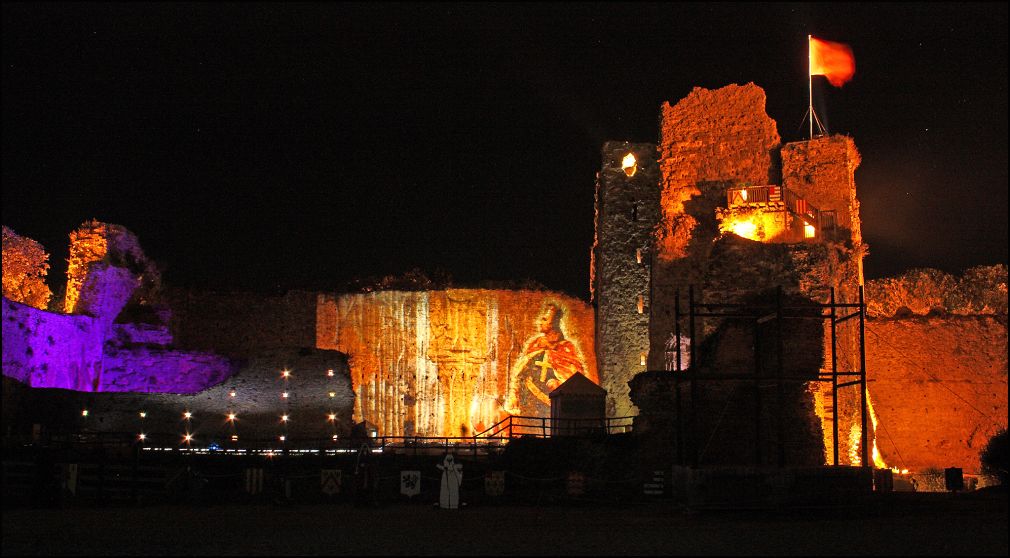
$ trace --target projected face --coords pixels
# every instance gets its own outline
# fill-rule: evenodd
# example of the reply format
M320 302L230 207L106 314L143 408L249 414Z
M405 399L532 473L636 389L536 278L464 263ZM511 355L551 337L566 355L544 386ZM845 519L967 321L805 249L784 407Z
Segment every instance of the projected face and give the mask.
M553 331L557 331L560 335L560 321L561 313L558 307L551 305L547 305L537 318L537 327L539 332L546 334Z

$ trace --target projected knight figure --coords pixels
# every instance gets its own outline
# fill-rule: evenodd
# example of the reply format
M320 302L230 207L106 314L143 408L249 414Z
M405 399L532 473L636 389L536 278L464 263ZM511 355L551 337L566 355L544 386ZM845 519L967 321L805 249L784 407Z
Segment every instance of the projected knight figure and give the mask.
M595 383L599 383L595 373L588 372L578 349L573 343L565 338L561 330L562 309L554 304L547 304L536 320L536 324L540 334L530 340L510 373L510 382L508 395L504 408L512 415L547 417L550 413L550 402L548 394L577 372L584 374Z

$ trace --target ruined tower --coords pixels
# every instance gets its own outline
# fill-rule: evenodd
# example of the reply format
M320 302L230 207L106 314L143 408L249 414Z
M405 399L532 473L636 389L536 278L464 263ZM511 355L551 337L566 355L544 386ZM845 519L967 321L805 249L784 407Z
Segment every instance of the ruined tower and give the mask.
M596 304L597 362L603 387L608 391L607 411L610 417L630 416L636 413L628 395L628 381L636 374L645 370L649 352L649 317L652 307L650 278L655 250L654 244L655 230L660 217L659 169L656 159L656 148L654 144L610 141L604 144L602 151L602 165L596 182L595 239L592 255L591 286Z
M862 243L854 176L860 157L850 137L830 136L782 145L775 121L766 114L764 90L752 83L711 90L698 88L674 105L664 103L654 173L626 176L619 163L628 147L615 141L605 144L598 183L593 287L597 305L597 361L614 405L611 416L638 411L628 401L627 381L642 370L670 370L676 305L686 310L687 290L694 287L698 302L749 303L780 287L791 300L827 304L833 287L837 302L855 302L862 279ZM777 405L790 406L790 421L802 423L785 438L768 441L773 446L790 445L791 463L817 464L832 441L825 410L837 405L846 424L854 421L858 392L851 402L828 400L815 381L790 390ZM725 324L719 319L700 320L695 339L680 340L711 352L689 366L699 373L727 373L728 362L745 362L720 352L746 349L750 342L723 343ZM753 422L748 417L712 416L699 422L700 439L708 440L711 463L733 463L735 444L722 436L737 436ZM827 336L821 352L817 335L804 343L803 358L783 365L812 380L829 365L832 350ZM702 389L709 395L698 412L745 408L744 390L726 386ZM858 370L858 340L853 329L841 329L837 346L839 370ZM852 456L855 437L839 432L848 438L839 451ZM829 329L829 323L818 324L816 316L809 327ZM641 248L649 251L639 264L636 255Z

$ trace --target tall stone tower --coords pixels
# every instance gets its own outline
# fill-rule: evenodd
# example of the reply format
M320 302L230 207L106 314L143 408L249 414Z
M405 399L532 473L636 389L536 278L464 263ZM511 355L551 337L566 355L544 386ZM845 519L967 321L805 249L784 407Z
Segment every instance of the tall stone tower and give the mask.
M856 194L855 172L861 162L861 157L851 137L839 135L833 135L785 144L781 150L783 187L796 192L813 205L835 212L837 229L828 240L836 244L839 249L846 250L841 260L851 265L851 269L840 275L841 279L830 285L840 290L848 303L857 298L851 287L863 284L862 260L866 250L862 239L858 200Z
M840 134L785 144L781 150L783 187L808 201L810 205L829 210L835 215L834 231L823 239L824 254L812 260L813 269L817 271L816 282L809 282L805 291L814 300L826 302L828 288L834 288L836 301L840 303L856 303L859 299L858 288L864 284L863 259L868 250L861 237L861 222L854 174L862 159L852 138ZM839 415L839 463L855 464L859 439L852 427L859 422L860 394L858 389L841 390L837 402L828 386L821 384L811 387L817 408L836 408ZM829 370L832 358L836 359L840 371L855 371L860 369L859 331L858 322L850 320L837 326L837 345L833 348L829 341L830 323L824 322L825 336L824 369ZM825 413L821 413L827 462L833 462L834 430Z
M596 301L597 363L609 395L611 417L638 413L626 383L645 369L653 371L636 379L636 402L657 408L640 410L654 418L669 413L669 397L653 397L657 389L666 390L661 369L672 370L671 348L679 328L681 347L696 346L698 362L685 363L695 374L752 373L771 364L754 364L757 344L749 337L736 339L738 325L719 318L701 318L689 334L677 325L675 307L686 311L688 289L694 288L695 302L753 304L779 289L793 304L827 303L834 288L836 302L855 303L862 280L862 241L854 175L860 156L850 137L831 136L783 145L774 120L767 116L765 91L751 83L712 90L697 88L674 105L662 105L658 147L610 142L603 145L603 166L598 177L593 287ZM687 443L705 464L780 463L815 465L831 461L834 436L827 409L838 408L840 462L853 465L858 451L858 388L839 393L839 400L816 379L837 358L839 371L859 370L859 347L855 320L839 326L837 345L830 343L830 324L815 316L799 330L775 335L789 336L777 367L809 380L777 390L774 400L763 394L766 410L750 404L754 384L702 383L692 407L698 420ZM625 173L621 163L627 152L635 156L639 166L635 173ZM752 456L741 452L741 440L759 440ZM788 425L770 436L772 423ZM783 409L783 420L765 411Z
M656 148L655 144L612 141L604 144L602 151L602 162L596 185L595 222L595 240L592 254L591 287L596 303L596 320L597 360L602 386L608 391L607 410L610 417L630 416L637 412L631 402L627 382L636 374L645 370L649 351L649 322L652 303L650 280L654 251L655 230L660 218L660 191Z

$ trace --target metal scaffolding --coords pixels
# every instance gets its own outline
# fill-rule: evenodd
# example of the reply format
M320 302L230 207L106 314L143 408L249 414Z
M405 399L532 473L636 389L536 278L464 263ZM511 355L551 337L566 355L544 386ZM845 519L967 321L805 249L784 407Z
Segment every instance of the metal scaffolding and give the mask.
M690 460L686 459L684 444L684 420L681 385L687 382L691 396L691 404L687 422L693 437L697 436L697 419L695 409L698 399L698 383L704 381L752 381L755 406L755 455L758 462L762 461L762 435L761 422L762 402L760 384L764 381L774 381L779 403L775 415L778 466L785 466L783 406L783 386L787 383L830 382L832 391L833 465L839 465L838 407L838 392L843 387L860 386L861 462L866 467L869 463L865 350L865 323L866 309L863 287L859 286L857 303L836 302L835 289L831 287L829 303L824 304L812 302L801 306L784 305L781 286L776 289L774 304L706 303L696 299L694 286L688 289L688 309L686 315L681 310L681 292L677 289L674 308L676 345L675 368L673 372L676 416L676 460L678 464L697 467L699 460L699 444L693 439ZM754 371L750 374L699 374L697 370L697 318L741 318L753 320L755 340ZM785 319L830 320L831 357L830 370L819 370L816 378L791 376L784 376L782 323ZM859 323L858 332L859 357L858 370L842 371L838 369L838 325L857 318ZM776 368L772 375L767 375L760 365L760 345L758 341L758 325L774 320L776 329ZM688 338L690 342L689 370L681 370L682 317L688 319ZM809 315L812 309L818 309L818 315Z

